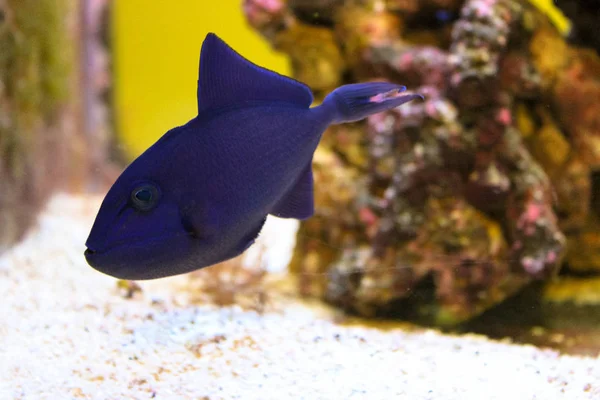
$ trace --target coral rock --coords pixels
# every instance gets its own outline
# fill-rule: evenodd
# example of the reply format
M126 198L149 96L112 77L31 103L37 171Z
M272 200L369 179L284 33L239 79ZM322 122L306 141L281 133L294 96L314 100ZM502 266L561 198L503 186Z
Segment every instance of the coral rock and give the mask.
M585 161L594 168L600 167L600 115L597 110L600 99L600 57L594 52L587 50L574 50L568 67L560 75L554 89L554 99L560 120L573 140L574 145Z
M590 215L586 221L584 227L576 234L569 236L569 246L566 258L568 263L569 269L579 272L595 272L600 271L600 219L595 215Z
M260 31L269 40L273 39L275 34L286 27L286 23L290 23L294 20L286 6L285 0L244 0L242 7L243 11L250 26Z
M548 87L552 85L557 78L568 63L568 58L569 52L567 46L564 40L556 30L548 26L535 32L529 45L533 64L541 76L543 87Z
M402 29L402 23L397 15L385 11L375 10L370 11L358 6L349 6L341 9L338 13L336 18L338 22L335 27L336 38L344 43L344 55L347 62L351 68L357 68L357 64L360 64L362 60L362 55L367 47L371 45L382 44L388 43L398 38Z
M588 219L599 214L600 185L593 169L598 167L600 120L596 105L600 96L600 62L594 51L572 48L544 14L527 2L508 0L346 1L291 1L291 16L334 33L333 38L324 41L323 49L338 47L346 68L338 72L342 83L380 78L398 82L425 96L425 101L415 101L352 125L334 126L324 135L322 156L314 158L317 216L301 224L291 269L301 275L301 293L319 296L339 306L366 315L410 309L409 316L440 324L453 324L470 319L507 298L534 280L543 280L555 275L565 260L581 271L585 263L595 266L596 233ZM336 4L319 20L307 21L308 9L321 13L332 3ZM293 52L293 59L304 59L313 49ZM570 248L565 257L567 236ZM319 58L333 51L323 50ZM295 29L290 25L281 33Z
M329 29L296 23L288 29L275 35L274 43L276 48L289 54L291 60L293 72L295 77L317 91L328 91L333 89L341 83L341 75L345 67L341 52L335 41L333 32Z

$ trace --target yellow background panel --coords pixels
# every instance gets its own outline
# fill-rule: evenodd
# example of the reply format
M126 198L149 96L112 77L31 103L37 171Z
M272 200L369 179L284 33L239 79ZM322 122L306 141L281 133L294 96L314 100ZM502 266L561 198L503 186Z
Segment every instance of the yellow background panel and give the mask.
M114 69L115 73L114 97L119 139L129 157L134 158L148 147L170 128L183 124L196 115L196 84L201 43L208 32L214 32L251 61L285 74L289 73L287 58L272 51L267 43L247 26L241 10L241 0L179 0L171 2L155 0L123 0L113 2Z

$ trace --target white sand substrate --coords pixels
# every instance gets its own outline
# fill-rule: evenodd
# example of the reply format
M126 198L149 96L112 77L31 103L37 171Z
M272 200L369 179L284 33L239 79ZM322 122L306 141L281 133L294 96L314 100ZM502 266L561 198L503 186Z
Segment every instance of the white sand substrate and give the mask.
M371 328L335 325L331 316L303 303L283 297L261 314L254 311L244 311L238 306L223 308L189 302L180 291L188 276L139 283L143 291L128 299L118 293L115 280L97 272L87 265L82 255L84 242L98 204L98 198L59 195L52 201L38 225L23 242L0 258L0 399L392 399L508 399L600 399L600 359L563 356L554 351L493 341L474 336L447 336L434 331L410 332L397 329L382 331Z

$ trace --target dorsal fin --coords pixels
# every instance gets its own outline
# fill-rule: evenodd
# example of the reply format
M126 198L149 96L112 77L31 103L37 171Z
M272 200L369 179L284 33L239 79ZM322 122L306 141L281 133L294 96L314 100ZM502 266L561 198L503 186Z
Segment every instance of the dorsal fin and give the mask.
M266 101L290 103L303 108L308 108L313 100L312 92L307 86L297 81L256 65L246 59L236 52L215 34L209 33L203 42L200 59L198 86L198 113L209 110L213 110L250 101Z

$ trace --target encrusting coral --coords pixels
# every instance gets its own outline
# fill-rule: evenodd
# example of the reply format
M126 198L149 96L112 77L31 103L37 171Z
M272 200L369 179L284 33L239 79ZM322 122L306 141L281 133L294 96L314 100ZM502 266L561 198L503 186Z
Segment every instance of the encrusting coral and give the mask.
M594 199L600 189L591 184L600 151L596 93L600 85L600 59L593 51L571 47L547 16L527 2L514 0L406 1L245 0L244 7L249 23L278 49L291 55L294 75L316 89L316 99L339 84L380 78L401 83L425 96L425 102L416 101L351 126L334 126L326 134L314 161L316 216L301 225L291 269L299 274L302 294L322 297L342 307L368 316L406 305L401 301L411 296L418 318L440 324L454 324L471 318L508 297L532 281L553 277L565 262L573 269L600 270L600 259L593 255L599 242ZM305 38L300 47L291 46L299 36Z

